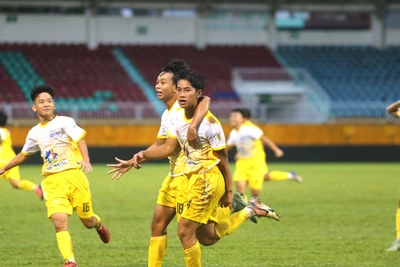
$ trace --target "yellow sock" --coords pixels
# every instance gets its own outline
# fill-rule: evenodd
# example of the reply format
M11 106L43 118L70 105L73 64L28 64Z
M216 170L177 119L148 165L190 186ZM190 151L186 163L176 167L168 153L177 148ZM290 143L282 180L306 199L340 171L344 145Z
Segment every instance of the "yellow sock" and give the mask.
M184 257L186 265L186 267L201 267L201 250L198 240L195 245L193 247L186 249L184 249Z
M215 228L217 234L220 239L224 237L225 235L229 235L239 228L250 216L247 211L243 209L243 210L240 211L230 216L219 221Z
M288 180L290 175L290 173L281 171L272 171L270 172L269 173L269 177L271 181L281 181Z
M400 239L400 208L397 209L396 218L396 237L399 241Z
M94 214L92 215L97 219L98 223L96 227L94 228L98 230L102 227L102 221L100 217L98 215Z
M152 236L150 240L150 244L148 252L148 267L161 267L162 265L163 259L165 256L167 248L167 235L162 235L164 236L158 236L154 237Z
M19 182L19 189L25 190L28 191L34 191L36 187L36 186L37 185L32 182L28 180L22 180L20 181Z
M63 231L56 233L57 240L59 249L62 255L65 260L71 260L75 261L72 245L72 241L70 235L68 231Z

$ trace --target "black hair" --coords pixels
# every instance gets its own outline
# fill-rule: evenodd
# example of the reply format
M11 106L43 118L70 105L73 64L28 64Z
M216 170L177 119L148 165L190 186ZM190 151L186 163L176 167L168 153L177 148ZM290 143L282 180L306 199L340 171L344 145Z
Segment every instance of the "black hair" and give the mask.
M191 69L184 69L179 72L178 75L174 76L174 83L176 83L177 84L179 80L184 79L188 81L191 85L197 91L201 89L204 91L205 83L205 79L204 75Z
M4 111L0 110L0 127L5 127L7 123L8 116Z
M173 76L173 81L176 87L177 83L177 79L175 83L175 78L180 71L190 68L188 64L183 60L178 58L171 58L167 63L165 67L161 69L160 73L167 72L172 74Z
M30 95L32 101L34 102L38 95L45 92L46 93L50 94L52 97L53 99L54 97L54 89L48 85L42 84L44 85L38 85L33 88Z
M246 119L250 119L251 117L251 111L249 109L245 108L242 109L243 113L243 117Z
M230 112L232 113L236 112L241 114L244 119L245 117L245 115L243 109L237 108L235 109L234 109Z

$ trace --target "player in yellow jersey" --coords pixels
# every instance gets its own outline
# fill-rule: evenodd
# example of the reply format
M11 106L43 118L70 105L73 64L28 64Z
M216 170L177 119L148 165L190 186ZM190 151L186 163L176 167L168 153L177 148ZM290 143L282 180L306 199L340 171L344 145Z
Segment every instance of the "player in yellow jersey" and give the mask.
M400 199L398 205L398 206L396 214L396 238L394 242L392 243L391 247L386 250L389 251L399 251L400 249ZM387 112L392 115L396 117L400 118L400 100L392 104L387 107Z
M218 214L218 202L223 207L229 207L232 202L231 174L225 146L225 139L221 125L215 116L209 112L198 127L199 147L194 147L187 141L187 132L194 115L198 100L204 89L204 75L189 69L180 72L176 78L177 82L177 91L179 103L183 109L177 112L168 130L168 137L165 144L142 151L134 155L132 159L122 165L132 164L135 168L141 168L140 163L147 160L164 158L171 155L180 147L185 155L186 163L183 171L188 180L188 187L180 193L186 199L178 226L178 234L183 247L186 267L201 267L201 253L199 242L204 245L213 245L226 235L230 234L237 229L251 216L267 217L279 220L279 216L269 207L265 205L255 198L250 201L247 207L232 215Z
M264 151L264 145L268 146L274 153L277 158L282 157L284 153L275 143L264 135L261 129L249 120L250 112L245 109L234 109L231 113L230 120L231 124L234 128L231 132L228 139L228 150L234 147L237 147L236 162L236 169L234 175L234 179L238 192L244 194L246 190L247 185L250 186L252 196L258 196L261 192L264 180L270 180L274 181L291 180L301 182L302 178L294 172L290 172L274 171L268 172L266 161L266 155Z
M11 136L9 131L6 127L7 123L7 118L8 118L6 113L0 110L0 168L4 167L8 162L16 156L16 155L12 147L12 143ZM0 178L5 178L14 188L29 191L35 192L40 199L43 199L43 193L41 187L28 180L20 180L20 176L19 167L16 167L0 175Z
M49 85L40 85L33 88L31 98L33 102L32 109L38 116L40 122L29 131L23 150L0 170L0 175L24 162L31 155L40 151L44 162L42 169L42 174L45 178L42 182L42 187L47 209L47 214L54 224L59 249L66 263L62 267L77 267L72 247L72 241L68 229L68 218L74 209L87 229L95 228L104 244L110 242L110 235L99 216L93 213L92 203L88 180L84 172L92 172L88 151L84 138L86 131L79 127L71 117L54 116L54 91Z
M162 266L163 258L165 257L167 248L167 227L176 214L179 218L183 205L183 201L178 200L178 192L187 187L187 179L183 174L183 167L185 163L185 157L182 151L179 150L169 157L170 166L170 170L163 183L159 193L152 221L151 230L151 236L148 254L148 267L157 267ZM176 85L173 78L181 70L188 68L186 62L180 59L171 59L161 71L156 80L155 90L158 98L164 102L167 108L164 112L161 118L161 125L155 143L150 147L154 147L163 145L167 139L167 130L170 126L175 113L182 109L177 102ZM202 97L195 111L194 118L189 127L188 138L192 142L196 143L197 136L197 132L196 128L204 118L208 110L210 102L210 97ZM113 178L119 179L124 173L130 170L132 166L129 167L114 174ZM111 164L108 166L115 166L115 164ZM109 173L114 173L112 169Z

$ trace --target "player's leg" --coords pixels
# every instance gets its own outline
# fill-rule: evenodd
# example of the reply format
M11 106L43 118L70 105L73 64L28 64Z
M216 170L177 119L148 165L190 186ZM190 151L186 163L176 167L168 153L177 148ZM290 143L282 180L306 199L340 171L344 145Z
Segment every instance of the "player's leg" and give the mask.
M192 221L182 217L179 222L178 227L178 235L181 241L184 253L184 257L186 265L186 267L201 267L201 249L198 241L196 235L196 230L200 224L198 222Z
M400 250L400 202L399 200L398 207L396 214L396 240L394 241L389 249L386 250L391 251L396 251Z
M303 181L302 177L295 172L273 171L272 171L265 174L264 179L266 181L281 181L290 180L298 182L302 182Z
M245 163L241 160L237 160L236 162L234 175L233 176L233 181L235 184L237 192L241 193L241 194L245 195L246 191L247 183L248 179L247 175L248 171L248 165L244 164Z
M20 177L19 166L17 166L12 169L8 170L4 175L6 179L7 180L8 180L11 186L17 189L19 189L27 191L33 191L37 194L40 199L43 199L43 193L41 187L28 180L20 180Z
M107 228L104 224L99 216L93 212L93 206L90 192L89 185L87 178L83 171L79 169L70 170L64 171L70 182L72 205L75 208L76 212L84 226L88 229L95 229L103 243L109 243L110 239L110 234Z
M72 214L73 207L69 199L70 192L63 176L58 174L54 174L49 176L42 181L42 185L44 198L46 202L47 212L48 217L52 220L55 228L58 247L64 259L69 265L65 265L73 267L75 263L75 259L72 246L72 242L71 237L68 231L68 216Z
M167 228L169 224L175 216L178 210L182 213L182 210L175 208L179 206L183 207L183 203L179 204L177 202L177 196L181 186L186 188L187 184L187 180L185 176L172 177L168 174L163 183L158 195L157 202L152 221L150 243L148 253L148 267L157 267L161 266L167 250Z

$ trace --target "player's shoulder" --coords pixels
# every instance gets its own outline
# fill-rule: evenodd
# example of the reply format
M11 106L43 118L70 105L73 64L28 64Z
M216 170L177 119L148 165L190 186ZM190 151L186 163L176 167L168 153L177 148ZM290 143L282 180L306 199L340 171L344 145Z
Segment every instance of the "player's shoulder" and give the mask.
M217 117L211 112L209 110L208 113L206 115L205 119L211 124L219 124L219 125L221 124Z
M35 134L40 131L43 127L39 122L38 124L37 124L30 129L28 133L28 136Z
M73 121L75 120L71 117L67 116L56 116L54 119L55 122L68 122Z

